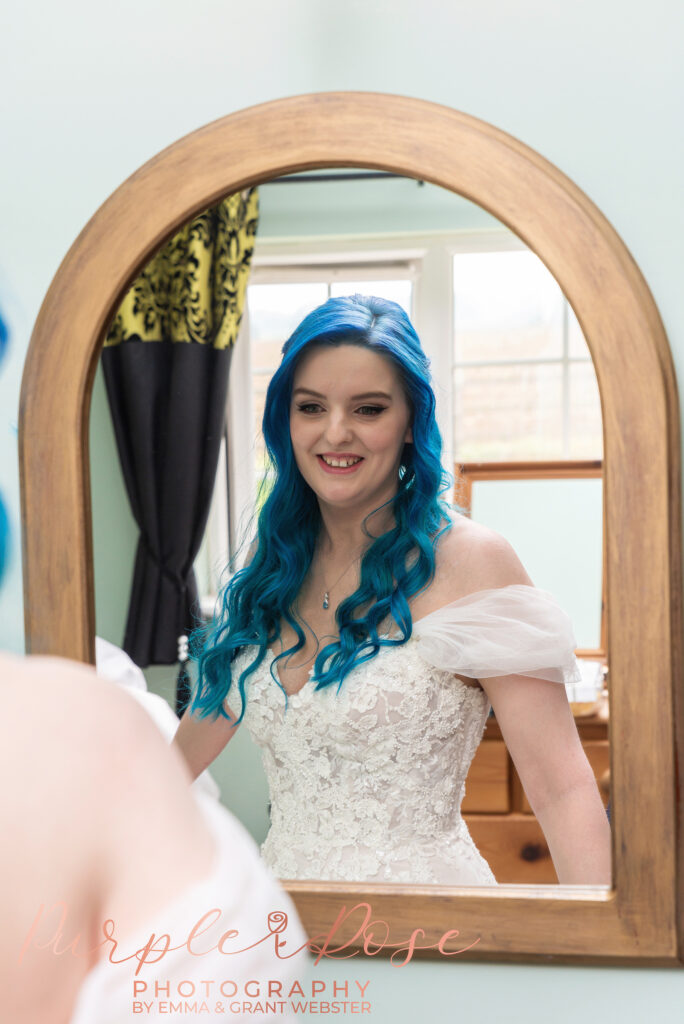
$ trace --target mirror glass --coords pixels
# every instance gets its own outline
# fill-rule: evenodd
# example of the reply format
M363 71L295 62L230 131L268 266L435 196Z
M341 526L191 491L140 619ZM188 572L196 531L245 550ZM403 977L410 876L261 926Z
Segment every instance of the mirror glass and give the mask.
M238 552L265 466L259 426L267 387L285 339L303 316L330 296L359 292L391 298L407 309L431 361L446 468L458 479L454 497L474 519L494 528L512 543L537 587L550 591L573 619L583 679L568 695L605 803L609 802L607 698L604 688L605 641L602 627L603 545L601 480L602 430L599 394L589 351L571 307L542 262L505 225L459 195L410 179L342 169L298 176L300 181L271 181L259 187L260 214L243 323L231 362L226 435L220 457L211 513L195 569L206 612L213 608L218 582L232 554ZM554 865L492 715L467 777L463 814L473 840L501 884L556 883ZM102 378L98 371L90 416L97 634L120 646L127 612L137 533L123 487ZM269 830L269 793L258 747L242 727L211 768L226 803L260 843ZM146 669L148 686L173 701L174 667Z

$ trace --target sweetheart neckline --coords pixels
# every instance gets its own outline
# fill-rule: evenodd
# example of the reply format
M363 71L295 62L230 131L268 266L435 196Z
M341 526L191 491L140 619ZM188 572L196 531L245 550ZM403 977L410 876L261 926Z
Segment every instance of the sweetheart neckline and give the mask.
M306 689L310 692L316 692L315 688L310 688L311 678L314 671L313 665L309 672L306 682L296 691L289 693L285 689L280 682L280 687L289 701L301 695ZM452 673L454 682L458 683L465 689L485 694L484 688L479 684L472 684L466 683L458 674ZM412 634L403 645L398 645L393 648L384 647L384 651L399 650L407 645L410 642L419 638ZM380 639L388 638L388 634L383 634ZM367 662L355 667L363 667ZM267 666L270 679L270 666ZM276 675L280 681L277 669L276 670Z
M278 668L275 669L275 674L282 690L285 694L288 700L292 699L300 694L306 689L308 688L311 681L311 678L315 670L315 664L310 669L306 680L299 689L290 693L285 689L280 678ZM384 639L389 638L389 634L384 634L379 637L379 639ZM274 659L273 657L268 667L270 676L270 668ZM408 638L407 642L413 638L413 636ZM272 653L269 647L268 652Z
M449 608L475 597L500 591L516 590L520 589L533 590L548 596L547 592L528 584L511 584L496 588L485 588L471 593L446 604L419 618L412 621L412 633L406 642L415 638L414 629L420 624ZM277 667L275 671L281 688L289 700L297 696L309 686L314 669L313 665L306 680L299 689L290 693L284 688ZM277 655L268 647L266 652L271 655L271 664ZM482 686L473 686L463 683L469 689L482 690ZM382 634L378 639L389 639L393 634Z

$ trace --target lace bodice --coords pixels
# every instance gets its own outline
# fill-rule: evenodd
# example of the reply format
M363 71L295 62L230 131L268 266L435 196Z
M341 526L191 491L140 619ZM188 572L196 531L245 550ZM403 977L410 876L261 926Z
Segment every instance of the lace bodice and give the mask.
M490 705L485 692L454 677L454 672L477 679L512 674L533 675L562 683L579 679L571 622L549 593L532 587L519 585L471 594L415 622L411 638L403 645L383 647L374 658L354 668L341 685L317 690L311 681L288 699L272 678L268 659L247 679L246 727L261 750L271 796L271 828L261 850L266 862L280 878L494 885L496 879L473 843L460 812L468 770L483 733ZM233 679L254 657L254 649L247 649L235 660ZM234 712L241 710L238 697L226 700Z

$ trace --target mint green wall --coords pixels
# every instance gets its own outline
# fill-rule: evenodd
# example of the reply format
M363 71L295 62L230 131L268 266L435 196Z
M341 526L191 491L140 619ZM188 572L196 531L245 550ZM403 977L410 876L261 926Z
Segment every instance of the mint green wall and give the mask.
M21 651L23 643L15 425L21 372L32 322L59 261L88 218L118 184L148 158L185 133L228 112L276 97L329 89L353 89L406 94L444 103L485 119L531 145L570 176L612 221L647 278L664 320L679 378L684 372L684 326L679 259L684 216L681 203L682 134L680 130L684 74L679 57L683 8L678 0L580 0L563 5L543 0L484 0L480 3L395 0L288 0L256 0L240 6L213 0L149 2L125 0L108 8L78 0L14 6L4 20L2 72L6 83L2 124L0 274L0 304L12 331L10 357L0 372L0 485L7 499L15 532L13 562L0 594L0 647ZM321 965L322 978L370 978L374 1020L403 1024L416 1018L542 1022L676 1020L684 994L684 975L676 971L455 963L413 963L399 975L388 963L365 960ZM98 629L113 640L121 638L133 535L97 383L93 409L93 480L96 526Z
M472 513L475 520L501 533L513 546L535 586L551 592L571 617L577 648L601 648L602 560L602 480L580 479L478 481L473 488Z

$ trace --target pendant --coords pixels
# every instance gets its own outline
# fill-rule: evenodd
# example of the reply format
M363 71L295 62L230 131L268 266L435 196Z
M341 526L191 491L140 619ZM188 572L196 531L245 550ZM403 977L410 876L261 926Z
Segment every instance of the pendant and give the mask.
M324 594L322 606L324 610L327 610L329 606L329 593L326 591Z

